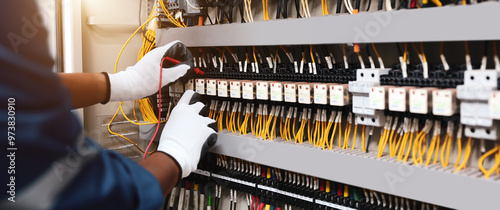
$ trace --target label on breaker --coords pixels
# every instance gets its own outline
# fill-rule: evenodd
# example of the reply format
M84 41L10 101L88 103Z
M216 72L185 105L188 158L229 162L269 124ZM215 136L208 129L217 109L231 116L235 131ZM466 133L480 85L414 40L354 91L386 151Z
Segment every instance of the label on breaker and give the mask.
M245 99L253 100L254 98L254 86L253 82L242 82L242 93L243 91L242 97Z
M207 88L207 95L214 96L218 95L217 94L217 82L214 78L213 80L207 80L207 84L206 82Z
M389 110L393 111L404 112L406 111L406 89L404 88L389 88Z
M454 100L453 91L449 90L434 90L433 93L432 101L433 101L432 105L433 109L433 114L435 115L446 116L450 116L454 114L454 105L455 101Z
M269 83L260 81L261 82L257 82L256 93L256 95L257 99L262 100L268 100L269 98L269 89L268 84Z
M330 105L337 106L345 106L348 101L348 96L349 98L348 91L347 93L348 89L345 85L330 85Z
M218 96L221 97L226 97L230 96L228 94L228 85L227 81L223 80L222 81L218 81L218 87L217 92L218 90Z
M327 91L328 93L327 85L325 84L314 84L314 103L317 104L322 104L326 105L328 101L327 100Z
M205 94L205 80L203 79L196 79L195 81L196 85L195 88L197 93L203 95Z
M294 84L288 83L290 84L285 84L285 102L297 103L296 85Z
M384 110L386 105L386 97L385 88L383 87L371 87L369 93L369 102L370 108L380 110Z
M191 79L183 86L185 86L185 90L194 90L194 81L195 80Z
M174 86L174 92L177 93L182 93L184 92L183 88L184 90L184 85L179 81L175 83Z
M488 100L490 115L490 117L494 119L500 119L500 91L493 91L490 93L489 102Z
M309 84L299 84L298 87L299 88L298 93L298 102L304 104L311 104L311 88Z
M283 88L281 83L271 83L271 101L282 101L283 99Z
M239 81L231 81L229 82L230 84L230 97L233 98L241 98L241 86Z
M426 89L412 89L411 91L410 89L409 102L409 108L411 113L423 114L427 114L429 105L428 104L428 97L429 99L428 90Z

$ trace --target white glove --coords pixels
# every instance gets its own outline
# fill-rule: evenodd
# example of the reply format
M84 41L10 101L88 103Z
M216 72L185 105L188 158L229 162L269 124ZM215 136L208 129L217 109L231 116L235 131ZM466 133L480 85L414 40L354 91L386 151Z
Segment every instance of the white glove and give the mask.
M207 148L215 143L217 137L215 121L207 117L200 115L200 112L207 112L206 108L202 111L204 104L200 102L196 102L199 95L193 91L190 90L186 91L172 111L168 120L164 128L159 141L159 145L157 150L166 153L176 160L182 172L182 178L187 177L192 171L196 170L202 152L202 148L205 144Z
M161 63L162 59L167 56L183 62L176 65L166 61L163 63L162 84L164 86L175 81L187 74L193 71L193 58L191 52L179 41L174 41L164 46L156 48L149 52L138 62L134 66L130 66L124 71L119 72L115 74L109 74L110 90L110 97L109 101L124 101L140 99L151 95L157 92L159 88L159 83Z

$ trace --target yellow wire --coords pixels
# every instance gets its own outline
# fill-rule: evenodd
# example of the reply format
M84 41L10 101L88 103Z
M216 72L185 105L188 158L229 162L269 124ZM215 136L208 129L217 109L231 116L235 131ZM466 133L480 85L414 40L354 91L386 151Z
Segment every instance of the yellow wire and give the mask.
M329 149L332 150L333 148L333 142L337 127L338 123L339 122L335 122L331 137L330 136L330 140Z
M408 150L407 150L404 158L404 162L407 162L412 146L414 133L412 132L410 132L409 137L408 146ZM403 151L404 153L404 150Z
M162 0L160 2L159 0L162 9L164 13L171 22L178 27L186 27L186 26L181 24L173 18L169 11L166 8L164 4L164 1Z
M428 166L432 157L432 156L434 152L435 146L439 144L438 139L438 135L437 135L435 136L434 136L428 149L426 159L425 165Z
M350 135L351 128L352 124L348 122L344 132L344 144L342 149L347 149L348 147L348 143Z
M408 44L406 43L404 43L404 51L403 60L406 64L407 56L407 52L408 52L407 48Z
M423 60L425 62L427 62L424 50L423 44L424 43L420 42L420 46Z
M255 46L251 47L253 48L253 52L254 62L257 63L258 63L257 60L255 52L256 50L255 51Z
M457 157L456 161L454 165L455 168L458 167L461 157L462 148L461 141L462 139L461 138L457 138Z
M499 151L499 146L497 146L490 150L480 157L478 164L480 170L484 173L485 177L485 179L488 179L494 171L498 169L500 163L500 159L496 158L495 157L495 162L493 166L488 170L485 169L483 163L486 158L491 155ZM495 154L496 155L499 153Z
M314 46L310 45L310 54L312 62L313 63L315 63L313 53L313 47Z
M358 125L357 124L355 125L354 134L353 141L352 150L356 149L355 148L357 136L357 129Z
M469 158L471 150L471 139L473 138L469 137L468 140L467 145L465 149L464 155L464 159L462 163L453 171L456 172L457 172L465 168Z
M365 139L365 125L363 125L362 130L362 151L365 152L366 152ZM354 150L354 145L353 148Z
M389 135L387 129L384 129L383 134L380 136L378 149L377 158L380 158L382 156L383 152L383 151L385 148L385 136L388 135Z
M107 128L109 133L115 135L116 135L126 140L132 144L140 151L143 153L144 153L144 149L143 151L137 144L126 137L120 134L116 133L112 131L111 130L111 125L114 119L117 115L119 110L117 110L113 116ZM147 153L147 154L151 154L156 151L156 147L153 151ZM154 145L156 146L156 144Z

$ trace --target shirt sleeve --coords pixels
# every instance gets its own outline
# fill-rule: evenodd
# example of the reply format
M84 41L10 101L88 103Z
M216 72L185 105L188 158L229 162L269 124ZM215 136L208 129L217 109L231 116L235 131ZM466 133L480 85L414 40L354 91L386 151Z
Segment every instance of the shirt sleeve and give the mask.
M0 21L0 73L0 135L7 136L8 115L8 101L14 100L15 116L15 140L2 142L2 156L5 152L14 153L15 157L14 173L1 172L0 177L3 181L15 176L16 201L12 207L26 209L30 206L63 209L159 209L163 202L163 196L159 182L150 172L131 160L115 152L101 148L89 138L83 137L81 125L76 116L71 112L72 108L69 92L62 84L57 74L51 72L53 62L47 52L47 34L43 26L35 2L30 0L21 0L17 1L0 1L0 18L8 21ZM31 199L30 195L37 188L49 193L41 193ZM2 166L8 166L13 163L7 158L1 158ZM83 154L86 150L79 149L79 144L85 144L87 149L91 149L92 153ZM1 193L2 201L6 201L9 193ZM4 184L1 188L3 192L9 191L10 187ZM6 147L17 149L7 152ZM24 198L23 203L17 201Z

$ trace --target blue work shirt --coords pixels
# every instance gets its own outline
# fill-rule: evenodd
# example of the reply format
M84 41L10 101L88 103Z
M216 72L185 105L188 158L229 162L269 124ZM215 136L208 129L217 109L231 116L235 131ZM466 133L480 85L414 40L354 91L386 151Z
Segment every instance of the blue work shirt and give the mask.
M2 188L1 192L0 209L160 209L164 199L159 182L151 173L135 162L113 151L100 148L96 143L82 134L82 129L78 119L71 111L72 107L69 93L55 73L51 72L53 62L49 56L46 42L47 34L42 24L42 20L34 1L19 0L15 1L0 1L0 87L0 128L2 137L1 158L2 165L0 175ZM7 136L13 136L9 142Z

